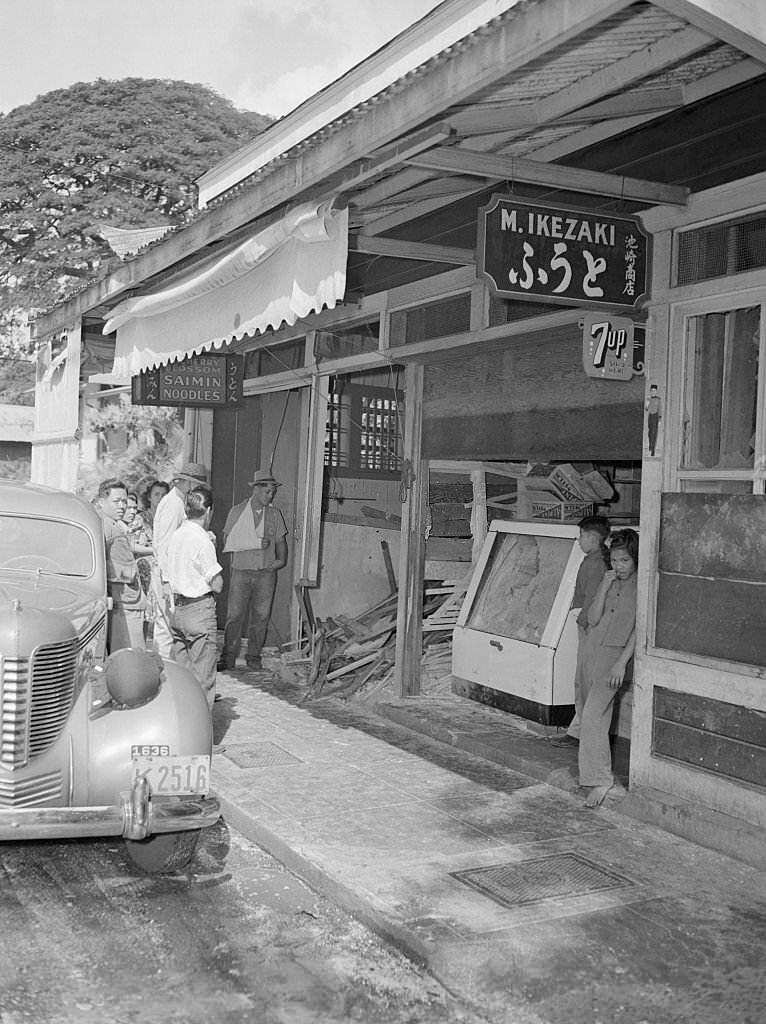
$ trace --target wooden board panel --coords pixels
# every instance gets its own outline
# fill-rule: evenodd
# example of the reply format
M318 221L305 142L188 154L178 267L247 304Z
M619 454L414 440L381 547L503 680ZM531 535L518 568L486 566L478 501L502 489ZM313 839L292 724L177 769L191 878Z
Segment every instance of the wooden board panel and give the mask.
M480 351L455 353L431 360L425 368L423 414L424 455L428 458L520 461L527 460L641 460L644 380L638 376L629 381L606 381L587 377L582 366L582 332L575 323L482 345Z
M654 687L654 712L655 718L687 726L742 742L766 748L766 712L698 695L675 691L662 687Z
M659 647L753 665L766 665L766 590L759 584L717 579L706 579L660 572L659 577L655 634L655 644Z
M653 726L652 752L716 774L762 787L766 786L766 749L761 745L753 745L688 724L667 720L658 716L658 700L655 696L655 714ZM708 701L710 717L715 720L718 701Z
M432 353L425 369L423 410L425 420L509 411L526 412L542 409L584 409L596 406L628 404L643 406L644 378L637 376L628 381L611 381L587 377L582 364L582 330L574 323L555 328L485 343L475 350L454 352L437 357Z
M509 401L507 411L423 420L423 451L426 458L438 458L515 461L528 459L532 461L635 461L641 458L643 411L639 403L565 409L551 408L514 412Z
M701 493L667 493L662 495L660 566L662 571L692 576L766 582L766 501L760 494L724 495Z

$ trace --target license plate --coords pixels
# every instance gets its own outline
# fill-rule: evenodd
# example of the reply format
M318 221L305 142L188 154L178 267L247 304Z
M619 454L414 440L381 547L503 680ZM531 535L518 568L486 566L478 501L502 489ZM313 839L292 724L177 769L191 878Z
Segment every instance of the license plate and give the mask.
M152 794L160 796L203 795L208 793L210 786L210 757L206 755L192 755L190 756L137 756L133 758L133 782L143 775L148 781Z

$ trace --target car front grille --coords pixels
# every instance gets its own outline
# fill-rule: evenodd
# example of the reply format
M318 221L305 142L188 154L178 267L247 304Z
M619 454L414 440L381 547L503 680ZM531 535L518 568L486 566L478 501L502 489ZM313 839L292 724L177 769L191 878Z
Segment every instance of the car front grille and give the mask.
M76 637L66 641L42 645L34 650L30 659L3 658L2 687L0 694L0 765L13 769L22 767L31 759L45 752L59 736L72 706L80 645Z
M36 776L18 778L12 775L0 775L0 807L26 807L57 802L62 798L62 772L57 770Z

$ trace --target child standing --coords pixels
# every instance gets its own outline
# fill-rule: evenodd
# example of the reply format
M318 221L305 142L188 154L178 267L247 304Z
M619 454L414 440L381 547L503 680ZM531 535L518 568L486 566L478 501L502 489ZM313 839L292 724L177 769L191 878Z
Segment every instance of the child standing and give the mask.
M635 650L636 595L636 572L638 561L638 535L634 530L626 529L613 533L609 551L611 567L604 575L588 612L589 630L585 640L582 663L582 687L584 700L578 756L580 785L588 790L585 802L587 807L595 807L601 804L614 783L609 736L614 698L625 677L627 666Z
M575 714L565 734L552 740L551 745L558 747L578 747L580 740L580 728L584 699L582 693L582 656L588 625L587 613L609 564L609 555L606 541L610 533L610 524L605 516L589 516L580 520L578 543L585 557L579 567L576 579L572 607L581 609L577 617L578 635L578 644L574 685Z

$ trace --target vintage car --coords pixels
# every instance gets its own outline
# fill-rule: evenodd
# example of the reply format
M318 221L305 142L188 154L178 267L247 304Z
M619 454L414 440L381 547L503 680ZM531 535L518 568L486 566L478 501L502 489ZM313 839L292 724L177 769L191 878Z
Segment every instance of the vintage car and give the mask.
M0 841L122 835L133 862L147 873L179 869L192 858L201 828L217 822L220 804L209 791L212 732L211 715L200 686L188 671L149 652L129 648L105 655L108 606L102 521L94 508L72 494L29 484L0 481Z

